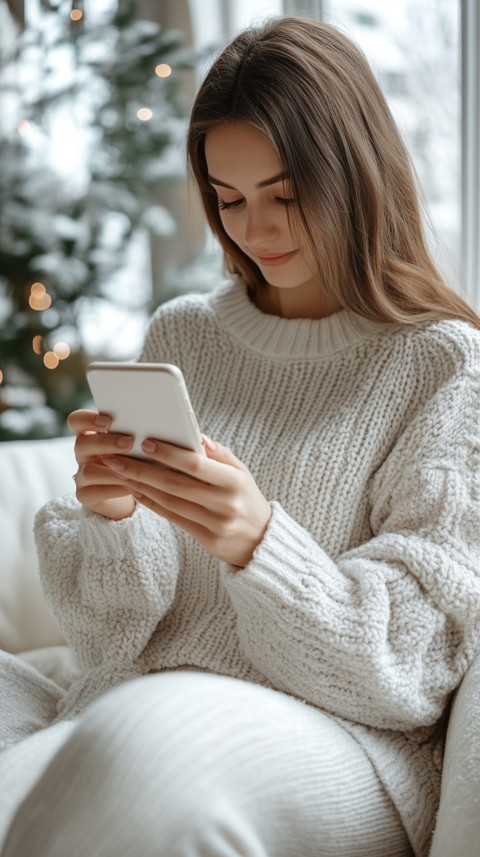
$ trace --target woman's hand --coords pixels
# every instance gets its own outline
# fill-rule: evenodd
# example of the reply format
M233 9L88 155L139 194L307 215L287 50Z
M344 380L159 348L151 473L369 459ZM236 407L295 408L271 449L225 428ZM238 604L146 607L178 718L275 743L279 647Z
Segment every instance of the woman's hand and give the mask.
M271 507L260 491L248 469L237 459L229 449L204 438L205 456L165 443L150 439L144 442L143 450L154 461L166 466L117 455L105 455L102 460L112 474L108 489L119 480L127 493L159 515L182 527L203 545L212 555L233 565L243 567L249 562L256 547L262 539L271 516Z
M76 497L86 507L106 517L117 520L131 515L135 507L135 500L115 472L104 464L101 456L128 451L134 442L131 436L107 432L112 420L108 416L85 410L71 412L67 422L70 429L77 434L75 445L75 454L78 464L78 470L74 478L76 485Z

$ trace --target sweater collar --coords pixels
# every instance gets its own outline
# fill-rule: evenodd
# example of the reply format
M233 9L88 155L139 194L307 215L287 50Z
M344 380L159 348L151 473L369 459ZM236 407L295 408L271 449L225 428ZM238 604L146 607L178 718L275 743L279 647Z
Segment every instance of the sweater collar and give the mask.
M249 297L244 282L239 278L235 278L216 289L210 296L210 302L215 312L218 324L232 337L242 342L244 346L266 356L281 358L311 358L327 357L337 352L351 348L367 338L376 337L392 330L394 326L368 320L348 309L343 309L325 318L319 319L289 319L267 314L258 309Z

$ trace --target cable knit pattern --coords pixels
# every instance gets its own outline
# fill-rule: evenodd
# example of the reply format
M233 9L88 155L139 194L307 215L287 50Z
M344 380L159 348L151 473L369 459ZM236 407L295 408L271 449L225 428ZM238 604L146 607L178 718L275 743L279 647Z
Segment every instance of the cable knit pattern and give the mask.
M171 526L143 507L138 507L129 520L109 521L79 505L74 497L68 496L45 505L36 516L35 527L39 560L43 572L42 581L45 598L57 616L66 638L86 672L63 699L58 710L72 716L100 693L120 682L146 671L137 661L159 623L173 603L178 573L178 555L177 542Z
M113 523L81 510L71 497L50 503L37 517L36 534L46 595L69 642L87 669L88 699L122 668L140 671L192 668L230 675L278 688L325 710L360 742L398 808L417 856L427 855L439 797L444 715L451 694L473 658L480 636L480 430L480 333L464 322L446 321L425 326L396 328L367 321L346 309L324 320L288 319L263 314L251 303L241 282L233 280L206 296L190 295L161 306L151 324L141 360L176 363L183 370L202 432L230 447L248 467L274 510L269 527L247 568L238 570L215 560L189 536L139 507L131 519ZM77 710L82 698L82 681L71 689L73 710Z

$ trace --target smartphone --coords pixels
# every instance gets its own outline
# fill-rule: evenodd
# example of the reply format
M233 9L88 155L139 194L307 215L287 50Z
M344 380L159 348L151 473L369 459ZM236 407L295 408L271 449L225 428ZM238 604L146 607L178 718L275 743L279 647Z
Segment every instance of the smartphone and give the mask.
M95 403L99 411L112 417L111 431L128 434L134 437L133 447L127 452L129 456L148 460L149 456L140 448L143 440L150 437L192 450L202 455L206 455L199 429L182 372L177 366L170 364L106 362L93 362L87 368L87 380Z

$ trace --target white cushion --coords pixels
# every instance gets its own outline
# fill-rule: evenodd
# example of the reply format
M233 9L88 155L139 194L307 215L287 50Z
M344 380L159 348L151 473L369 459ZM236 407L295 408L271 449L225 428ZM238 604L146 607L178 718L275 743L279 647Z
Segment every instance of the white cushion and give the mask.
M430 857L476 857L480 852L480 654L478 654L466 674L456 693L449 721L444 761L440 804Z
M14 441L0 443L0 647L13 653L62 644L64 639L43 598L39 581L37 560L32 531L34 517L38 509L48 500L74 490L72 476L76 469L73 447L73 437L49 440L29 441Z

